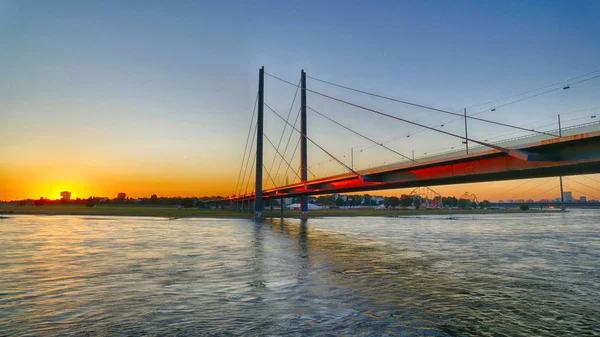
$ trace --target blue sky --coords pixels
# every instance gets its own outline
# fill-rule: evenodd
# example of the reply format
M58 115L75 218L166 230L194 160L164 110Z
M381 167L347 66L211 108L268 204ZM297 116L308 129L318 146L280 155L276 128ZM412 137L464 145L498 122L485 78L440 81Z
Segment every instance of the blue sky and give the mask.
M225 175L236 177L256 92L258 68L263 64L268 72L296 82L302 68L312 76L456 112L468 106L511 95L600 69L600 3L596 1L413 1L380 1L371 3L343 1L267 2L198 1L0 1L0 109L3 119L0 131L3 171L41 164L54 168L77 162L103 166L104 170L136 171L149 165L156 167L170 163L155 175L171 170L182 176L205 173L213 178ZM570 90L548 94L480 116L519 125L554 122L557 114L600 106L600 79L576 85ZM309 95L309 105L380 141L416 129ZM310 87L427 124L442 119L444 115L363 97L308 80ZM352 147L368 144L311 114L308 133L334 153L342 155ZM460 141L426 133L410 143L392 143L399 151L423 153L438 150ZM295 89L267 77L266 100L281 113L287 113ZM283 125L274 116L268 116L266 129L272 139L278 139ZM472 124L474 138L505 131L482 124ZM374 151L358 163L392 160L395 156ZM328 159L313 149L313 166ZM449 131L461 133L461 123L448 127ZM473 109L490 109L491 104Z

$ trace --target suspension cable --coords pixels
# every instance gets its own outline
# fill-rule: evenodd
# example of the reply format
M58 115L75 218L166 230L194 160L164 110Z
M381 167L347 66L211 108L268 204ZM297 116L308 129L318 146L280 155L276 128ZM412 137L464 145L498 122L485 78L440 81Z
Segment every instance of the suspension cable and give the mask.
M296 128L293 126L282 117L266 103L263 104L268 107L273 113L285 122L289 124L293 129L300 133L300 135L308 140L328 155L335 160L349 171L360 177L361 177L361 175L338 159L318 144L305 134L304 134Z
M248 164L250 160L250 157L252 157L252 150L254 147L256 137L252 137L252 142L249 150L247 159L246 160L246 164L244 170L243 176L242 178L242 182L239 188L241 193L241 189L245 180L246 174L248 168ZM257 122L254 127L254 131L251 133L256 133L257 126ZM254 155L254 160L256 159Z
M277 187L275 182L271 176L269 172L263 163L263 172L264 170L267 174L267 175L273 184L274 188L276 188ZM265 136L266 138L266 135Z
M517 94L514 94L509 96L494 100L483 103L472 105L466 108L472 108L493 103L506 100L507 99L520 96L534 92L551 87L555 86L560 84L567 83L570 81L584 77L600 72L600 69L587 73L582 75L581 75L562 81L547 85L541 87Z
M551 188L546 190L543 192L537 194L531 197L531 199L534 199L541 195L542 195L554 189L558 188L558 186L552 186Z
M365 91L341 85L323 80L309 76L306 76L312 79L318 81L334 86L368 95L375 97L384 99L395 102L430 110L444 113L457 116L464 118L465 116L462 114L441 109L431 107L398 99ZM527 131L531 131L543 134L547 134L546 133L513 125L495 121L475 117L471 117L474 115L469 115L465 118L467 118L484 122L518 129Z
M591 180L596 182L599 183L600 183L600 181L592 178L585 175L582 176L584 177Z
M245 190L244 195L245 196L247 195L248 187L250 182L250 178L254 169L254 165L256 160L256 156L253 156L253 160L252 165L249 176L248 177L248 181L247 181Z
M314 109L309 106L305 106L309 109L313 111L319 115L351 132L363 138L392 152L399 155L404 158L416 163L416 161L415 160L410 158L405 155L394 150L366 136L365 136L358 132L332 119L326 116L320 112Z
M291 156L290 161L294 159L295 155L300 144L300 138L299 136L297 143ZM283 181L287 175L287 173L290 167L288 165L281 179L281 185L283 185L284 181ZM284 154L285 156L285 151ZM280 164L281 166L281 161Z
M534 181L534 179L530 179L524 183L516 186L508 190L507 190L496 196L496 198L498 198L505 194L521 187L533 181Z
M268 141L275 150L277 154L283 158L283 157L279 151L277 150L275 146L271 141L265 133L264 135L265 139ZM287 161L288 160L283 159L288 166L288 167L292 167L291 166ZM298 178L302 181L302 178L296 174ZM295 170L294 173L296 173ZM273 186L276 187L278 186Z
M286 120L290 121L289 120L294 104L296 100L299 89L297 85L295 92L293 100L289 110L288 113ZM277 146L277 150L279 150L285 131L287 127L287 124L284 124L284 127L281 133ZM275 162L276 158L274 155L272 162L270 166L269 171L271 171ZM300 81L297 83L300 84Z
M572 181L579 184L583 186L600 192L600 189L590 186L584 183L579 182L573 179L566 177L563 178L570 181Z
M290 133L283 152L283 158L285 158L293 133L294 135L294 130L290 130ZM299 118L300 117L301 107L299 107L294 123L294 127L297 123ZM275 175L276 178L278 174L284 159L280 159ZM294 157L296 151L295 149L291 159ZM287 170L286 168L286 173L284 174L287 174Z
M244 166L244 162L246 158L246 153L249 140L252 128L252 122L253 122L256 110L258 98L258 93L257 93L254 106L251 120L249 124L248 134L246 140L243 157L242 156L242 161L240 165L240 170L238 176L238 178L235 190L234 189L234 194L237 194L238 187L239 187L242 170Z
M411 121L369 108L350 102L325 94L306 88L304 89L316 94L339 102L367 111L410 124L414 125L451 136L456 138L463 139L488 147L504 152L509 153L510 151L509 149L494 145L470 138L466 137L442 130L436 129L432 127L426 125ZM294 86L296 85L266 72L264 73L272 77L290 85Z
M583 195L587 195L591 197L595 200L598 200L598 198L588 193L585 193L576 189L571 186L566 186L566 185L564 186L575 191L582 194Z
M550 178L546 181L541 184L539 184L522 192L519 193L523 194L527 193L531 191L533 191L532 190L547 184L548 183L554 181L555 178L553 177L554 178Z
M557 87L546 91L529 96L512 101L495 107L494 110L503 107L517 103L528 99L537 97L551 92L563 89L563 90L568 88L562 86L561 87ZM600 77L600 75L597 75L592 77L585 79L569 84L569 87L575 85L588 81L595 79ZM485 112L490 111L490 109L486 109L470 115L468 116L472 116L480 114Z

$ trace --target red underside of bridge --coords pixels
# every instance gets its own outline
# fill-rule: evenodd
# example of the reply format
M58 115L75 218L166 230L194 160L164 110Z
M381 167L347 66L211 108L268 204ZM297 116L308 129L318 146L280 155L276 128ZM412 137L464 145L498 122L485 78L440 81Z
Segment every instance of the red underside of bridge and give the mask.
M600 131L531 143L511 149L509 153L498 150L492 150L431 161L382 167L358 172L360 176L349 173L266 190L263 193L263 199L292 197L304 195L315 195L400 188L509 180L583 174L600 173ZM251 195L233 196L228 200L243 200L255 197Z

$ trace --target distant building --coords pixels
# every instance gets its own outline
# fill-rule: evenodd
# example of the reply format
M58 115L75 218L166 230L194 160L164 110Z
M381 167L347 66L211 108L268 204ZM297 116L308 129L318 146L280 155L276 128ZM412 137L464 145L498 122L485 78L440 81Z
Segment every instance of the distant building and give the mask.
M533 199L529 199L525 202L530 203L534 203L534 200Z
M522 199L518 199L514 202L519 203L523 203L526 202Z
M509 199L508 198L507 203L514 203L514 199Z
M498 203L504 203L504 200L499 200Z
M565 191L567 192L563 192L563 198L565 202L569 202L573 201L573 199L572 192L570 191Z
M71 199L71 192L67 191L64 191L60 193L61 199L61 200L68 201Z
M584 196L580 196L579 201L582 202L587 202L587 198Z

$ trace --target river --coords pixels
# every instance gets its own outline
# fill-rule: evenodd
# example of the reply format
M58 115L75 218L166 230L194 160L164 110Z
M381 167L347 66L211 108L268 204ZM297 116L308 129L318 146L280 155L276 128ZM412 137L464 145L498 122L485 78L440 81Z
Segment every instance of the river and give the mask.
M274 335L301 336L600 336L600 210L573 210L569 213L456 216L427 216L408 218L312 218L305 222L293 219L267 219L261 222L245 219L169 219L133 217L48 216L12 216L0 220L0 335L5 336L265 336Z

